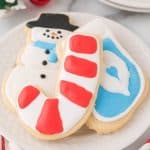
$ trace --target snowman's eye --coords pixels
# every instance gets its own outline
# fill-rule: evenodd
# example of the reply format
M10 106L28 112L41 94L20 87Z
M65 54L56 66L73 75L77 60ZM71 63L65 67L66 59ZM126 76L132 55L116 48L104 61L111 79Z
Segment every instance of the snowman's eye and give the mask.
M46 29L46 32L50 32L50 30L48 29Z
M58 35L59 34L63 33L61 31L57 31Z

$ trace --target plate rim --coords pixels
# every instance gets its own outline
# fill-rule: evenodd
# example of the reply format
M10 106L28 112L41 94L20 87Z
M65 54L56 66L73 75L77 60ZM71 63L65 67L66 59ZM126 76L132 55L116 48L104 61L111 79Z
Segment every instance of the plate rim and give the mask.
M62 12L60 13L64 13L68 15L84 15L94 17L98 17L102 19L106 20L116 25L118 25L123 28L127 31L133 36L136 37L137 40L141 42L139 43L143 43L141 44L146 48L145 52L150 56L150 54L148 50L149 49L150 49L148 45L135 33L128 29L123 25L121 25L121 24L114 21L110 19L106 18L105 17L92 14L87 13L71 12ZM0 44L4 41L2 40L6 40L12 33L13 35L13 32L15 32L20 28L24 26L24 25L27 21L27 20L22 23L18 25L11 30L2 37L4 38L0 38ZM127 145L121 148L125 148L131 145L132 144L145 133L150 126L150 124L142 133L139 137L137 137ZM30 20L35 18L32 18L28 20Z
M137 7L126 5L121 4L110 0L99 0L99 2L101 2L109 6L122 10L134 12L146 13L150 13L150 6L149 8Z

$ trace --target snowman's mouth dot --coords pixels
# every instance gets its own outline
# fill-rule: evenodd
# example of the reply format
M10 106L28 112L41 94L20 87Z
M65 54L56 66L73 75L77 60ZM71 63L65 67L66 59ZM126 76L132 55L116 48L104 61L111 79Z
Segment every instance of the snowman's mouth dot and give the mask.
M45 37L53 39L59 39L64 37L60 34L63 32L59 31L57 32L57 36L50 36L50 32L49 34L50 30L47 29L45 33L43 33L43 36L47 36Z

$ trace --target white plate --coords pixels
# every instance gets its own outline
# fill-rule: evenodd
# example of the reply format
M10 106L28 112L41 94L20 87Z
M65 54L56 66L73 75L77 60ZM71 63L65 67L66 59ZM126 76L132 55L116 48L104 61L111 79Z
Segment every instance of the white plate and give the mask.
M99 0L99 1L111 6L117 8L124 10L138 12L143 12L147 13L150 12L150 0Z
M0 130L8 139L13 141L27 150L59 150L59 149L64 150L84 150L82 149L91 150L91 149L98 150L118 150L124 148L132 143L143 134L150 125L150 97L148 97L144 104L140 107L135 115L132 119L124 128L117 132L109 135L97 135L93 132L84 128L74 135L69 137L62 140L50 142L40 141L34 138L27 132L23 128L19 120L16 116L16 114L11 113L4 105L0 99ZM127 49L134 59L136 59L150 80L150 71L149 67L150 61L150 52L147 46L137 36L127 29L119 24L105 18L99 17L110 27L117 37L122 45ZM23 31L25 25L20 25L12 31L0 41L0 73L1 71L0 78L1 83L5 71L12 67L14 64L18 51L24 46L25 42L25 35ZM70 15L72 22L79 25L83 25L98 17L92 15L77 13L71 13L67 14Z

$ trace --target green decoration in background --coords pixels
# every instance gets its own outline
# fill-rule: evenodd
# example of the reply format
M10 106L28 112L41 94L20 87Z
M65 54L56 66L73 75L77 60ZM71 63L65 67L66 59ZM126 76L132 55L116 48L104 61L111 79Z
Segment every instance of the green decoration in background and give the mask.
M7 9L17 5L18 3L18 1L16 0L0 0L0 9Z

